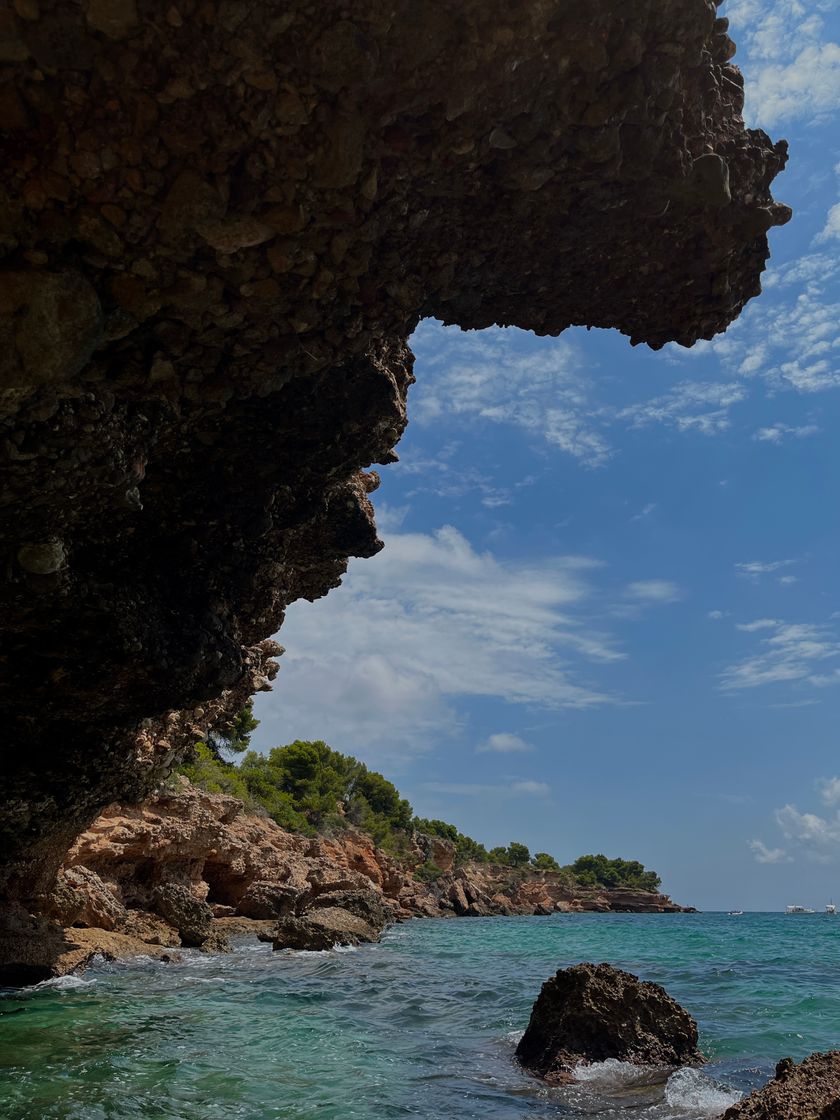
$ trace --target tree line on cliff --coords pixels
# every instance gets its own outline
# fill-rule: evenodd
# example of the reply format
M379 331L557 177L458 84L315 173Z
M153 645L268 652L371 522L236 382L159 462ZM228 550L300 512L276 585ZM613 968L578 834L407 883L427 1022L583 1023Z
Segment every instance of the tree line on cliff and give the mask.
M366 831L377 845L399 858L410 853L414 833L446 840L454 844L456 865L473 862L564 874L571 885L612 889L622 887L656 893L662 880L637 861L608 858L602 854L582 856L565 867L547 852L531 854L527 846L516 841L489 849L445 821L416 817L409 803L389 780L353 757L334 750L322 741L295 741L263 755L248 749L251 735L258 723L248 705L196 747L179 771L195 785L213 793L225 793L241 799L250 809L265 813L284 829L310 836L335 834L352 826ZM421 878L434 879L439 872L431 859L414 872Z

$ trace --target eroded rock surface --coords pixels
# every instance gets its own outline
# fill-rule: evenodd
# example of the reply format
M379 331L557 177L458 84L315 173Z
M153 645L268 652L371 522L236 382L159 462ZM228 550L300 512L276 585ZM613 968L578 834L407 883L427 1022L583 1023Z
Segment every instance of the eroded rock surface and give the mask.
M250 935L272 942L278 919L312 917L324 909L340 909L379 931L396 918L547 914L557 911L624 909L624 895L631 892L648 912L681 909L666 896L636 892L585 890L570 886L563 875L473 864L455 868L455 847L450 841L435 840L435 853L454 868L431 883L415 879L414 872L428 856L432 838L420 836L402 864L375 846L369 835L350 828L331 839L312 839L286 832L267 817L248 813L238 799L196 789L182 777L139 806L112 805L74 843L43 907L45 916L34 918L17 906L0 913L0 957L26 977L37 967L47 977L57 957L56 939L74 938L79 928L99 929L160 947L188 945L212 952L227 949L229 936ZM469 908L456 908L451 898L457 884Z
M789 1057L778 1063L774 1080L727 1110L721 1120L840 1120L840 1050L825 1053L815 1053L796 1065Z
M613 1059L644 1065L671 1066L696 1065L705 1061L698 1049L697 1025L691 1016L658 985L643 981L610 965L584 963L560 971L544 984L534 1005L528 1026L515 1053L523 1066L547 1080L556 1083L571 1080L574 1067L580 1063Z
M770 198L770 183L787 158L785 147L742 125L742 78L731 62L734 48L712 0L588 0L579 4L362 0L343 10L305 0L141 0L117 4L42 0L7 7L0 16L0 422L0 540L6 577L2 591L0 891L30 907L41 905L69 844L107 802L137 800L155 786L178 752L273 675L272 642L288 603L337 586L349 555L369 556L379 549L368 496L403 429L412 358L404 342L424 315L473 329L499 322L554 335L573 323L618 328L639 343L692 342L724 329L758 290L769 228L790 216Z
M322 896L299 916L284 917L277 923L272 940L274 950L287 949L320 951L342 946L351 946L378 941L382 932L394 919L394 911L386 906L377 892L369 891L338 892Z

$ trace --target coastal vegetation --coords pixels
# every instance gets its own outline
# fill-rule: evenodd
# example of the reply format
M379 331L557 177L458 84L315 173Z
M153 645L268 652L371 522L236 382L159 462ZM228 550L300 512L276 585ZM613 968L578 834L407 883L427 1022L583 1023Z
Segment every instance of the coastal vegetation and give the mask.
M282 828L308 836L335 835L353 826L367 832L378 846L399 858L410 854L414 834L446 840L454 845L456 866L472 863L485 863L521 871L526 869L563 874L570 884L588 888L626 888L654 893L660 889L661 878L636 860L611 859L602 854L587 854L564 866L546 851L532 854L526 845L516 841L489 849L447 821L417 817L393 783L352 756L335 751L323 741L297 741L271 749L266 756L249 749L250 737L258 724L249 704L195 748L180 772L199 788L240 798L250 810L268 814ZM420 881L432 882L443 873L430 857L413 872Z

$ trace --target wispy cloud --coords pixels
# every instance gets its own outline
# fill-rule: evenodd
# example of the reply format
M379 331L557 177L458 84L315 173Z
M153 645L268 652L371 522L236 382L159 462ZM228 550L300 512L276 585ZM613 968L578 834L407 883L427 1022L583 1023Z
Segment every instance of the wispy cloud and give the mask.
M502 561L489 552L478 552L458 530L448 526L433 533L385 533L386 548L372 559L352 563L342 588L314 604L302 603L290 607L282 636L286 650L274 692L260 698L258 743L284 742L290 737L332 738L338 747L404 756L432 745L436 736L455 733L460 726L459 703L467 698L490 697L503 703L549 710L588 708L618 699L598 681L600 667L622 660L626 655L602 621L602 567L591 557L559 556L527 561ZM496 738L495 749L513 741Z
M738 382L722 383L708 383L684 381L666 393L650 400L625 407L616 413L616 419L628 422L631 427L642 427L653 424L671 425L680 431L696 431L704 435L714 435L726 430L731 424L730 411L733 406L746 398L747 390Z
M782 559L770 561L754 560L736 563L735 566L736 572L740 575L754 578L773 573L798 563L797 559Z
M489 332L461 331L429 321L420 324L411 343L426 370L422 387L416 394L412 418L420 425L436 424L442 417L459 416L464 420L517 426L592 468L603 466L614 453L607 439L592 419L599 409L592 398L581 358L573 342L561 337L539 347L522 350L525 333L511 328Z
M781 848L770 848L758 839L754 839L748 842L749 849L753 850L755 861L762 864L775 864L785 862L790 862L790 858L787 854L786 850Z
M662 604L669 603L679 600L683 595L678 585L670 581L662 579L649 579L632 582L626 586L625 593L626 597L630 599L653 604Z
M529 752L534 749L530 744L517 735L510 733L497 733L491 735L481 744L476 749L476 753L496 753L500 754Z
M795 119L812 119L835 111L840 105L840 46L826 38L826 29L823 14L831 10L831 3L816 2L806 3L801 0L731 0L727 10L734 36L748 56L747 101L744 114L749 122L767 127Z
M521 780L512 782L512 788L515 792L537 796L547 796L550 792L550 788L548 784L542 781L528 780Z
M823 625L800 623L791 624L772 619L761 619L751 623L738 625L738 630L768 635L759 639L758 648L725 669L721 676L721 688L725 691L737 691L786 682L804 684L817 687L840 683L840 670L819 671L820 667L840 656L840 641L832 629Z
M818 426L813 424L794 426L779 423L757 429L753 436L754 441L766 442L779 445L788 438L802 439L817 434L819 430Z
M495 784L448 782L422 782L420 788L427 792L458 797L475 797L504 799L514 795L537 796L547 796L550 792L550 786L545 782L530 780L516 780L503 785Z

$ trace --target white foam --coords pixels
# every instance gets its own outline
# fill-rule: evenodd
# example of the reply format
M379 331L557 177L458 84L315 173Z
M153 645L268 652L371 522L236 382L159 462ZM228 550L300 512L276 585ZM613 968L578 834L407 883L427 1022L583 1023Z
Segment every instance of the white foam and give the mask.
M512 1044L517 1045L523 1037L525 1032L524 1029L518 1029L507 1032L505 1036L506 1040Z
M608 1059L604 1061L579 1065L574 1068L574 1076L577 1081L592 1084L594 1088L605 1091L618 1090L639 1083L647 1084L656 1073L655 1067L640 1066L614 1059Z
M82 989L92 986L96 983L96 979L87 979L80 976L72 975L67 975L63 976L51 978L40 982L32 987L32 991L43 990L70 991Z
M716 1117L741 1099L742 1094L736 1091L727 1089L711 1080L698 1069L681 1069L674 1073L668 1080L665 1091L665 1101L669 1106L686 1110L698 1110L706 1113L711 1117Z

